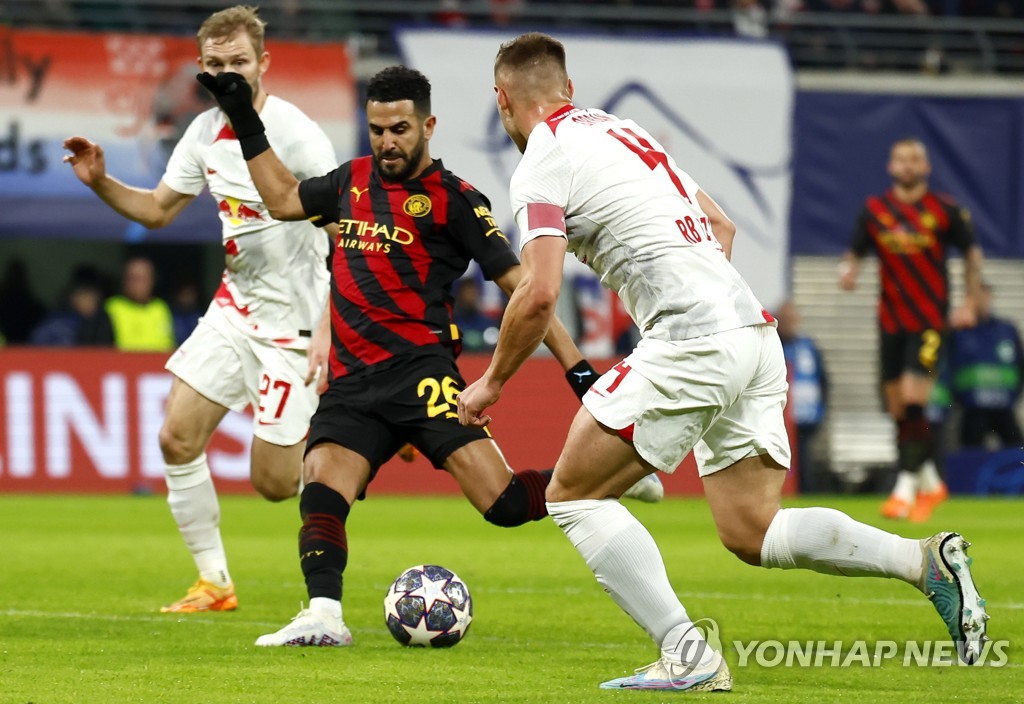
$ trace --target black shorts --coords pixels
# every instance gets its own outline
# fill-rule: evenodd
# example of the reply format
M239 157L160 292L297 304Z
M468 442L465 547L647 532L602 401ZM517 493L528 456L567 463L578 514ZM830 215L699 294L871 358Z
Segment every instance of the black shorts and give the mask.
M377 365L370 372L335 379L321 397L318 408L311 420L306 452L321 442L334 442L365 457L371 466L371 476L405 444L411 443L439 470L453 452L471 442L490 437L489 431L479 428L462 426L457 418L456 396L466 386L452 358L436 354L402 359L396 359Z
M894 333L881 332L880 359L882 382L894 381L907 372L922 376L931 376L937 367L942 340L942 334L933 328L920 332L911 332L901 331Z

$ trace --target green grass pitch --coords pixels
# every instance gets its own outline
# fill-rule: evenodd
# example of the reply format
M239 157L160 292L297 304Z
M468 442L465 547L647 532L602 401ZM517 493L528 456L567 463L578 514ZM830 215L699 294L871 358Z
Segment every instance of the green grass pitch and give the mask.
M0 703L143 702L344 702L653 702L682 697L734 702L1024 702L1024 599L1020 592L1024 575L1024 501L957 498L939 508L928 525L882 524L874 497L801 500L788 505L832 505L862 520L915 537L953 528L971 540L976 580L991 609L990 637L1010 642L1004 667L906 667L894 660L877 667L788 667L740 666L735 640L825 641L942 640L946 632L931 605L911 587L893 580L835 578L799 571L769 571L743 565L719 545L705 503L694 499L673 499L658 505L627 504L659 541L674 585L692 617L716 619L736 683L732 694L670 694L602 691L597 684L655 660L656 651L639 628L608 599L562 533L548 520L514 530L489 527L462 498L372 497L354 508L348 527L351 556L345 580L345 618L355 637L354 647L334 649L256 649L254 638L281 626L298 611L304 592L296 556L297 502L274 505L247 496L222 499L223 533L240 601L238 612L178 617L156 613L160 605L181 595L195 574L162 497L0 497ZM466 640L451 650L405 649L395 643L384 626L381 601L388 585L404 568L427 561L455 570L472 590L475 618Z

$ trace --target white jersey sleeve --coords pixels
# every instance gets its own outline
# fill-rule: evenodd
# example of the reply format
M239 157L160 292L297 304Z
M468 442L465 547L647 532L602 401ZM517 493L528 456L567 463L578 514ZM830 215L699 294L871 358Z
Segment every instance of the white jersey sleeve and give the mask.
M205 112L193 120L174 149L168 162L162 181L173 190L179 193L196 196L200 194L206 185L207 179L199 152L199 135L203 132Z
M539 138L531 141L520 165L514 173L510 186L511 204L520 235L520 248L533 239L540 236L557 236L566 237L565 212L569 199L572 171L570 162L557 140Z
M280 155L282 160L299 180L321 176L335 169L338 165L332 144L320 126L297 109L296 119L292 119L290 128L298 138L282 146L286 151Z

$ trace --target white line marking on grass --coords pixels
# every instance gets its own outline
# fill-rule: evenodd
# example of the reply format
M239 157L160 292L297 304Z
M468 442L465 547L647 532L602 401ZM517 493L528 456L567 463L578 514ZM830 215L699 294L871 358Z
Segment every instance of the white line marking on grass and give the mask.
M279 626L281 622L268 622L244 619L234 615L226 619L213 618L190 615L184 617L103 613L51 612L35 610L6 609L0 615L11 617L54 619L72 619L117 622L173 624L180 623L211 625L234 625L270 628ZM609 643L555 641L549 644L566 648L597 649L605 649L609 650L632 647L631 644L621 642ZM509 643L509 637L489 636L477 633L473 640ZM379 633L381 629L375 628L350 628L357 633ZM1008 663L1003 667L1014 668L1024 667L1024 663ZM725 650L736 653L736 648L731 645L725 645ZM1008 608L1024 608L1024 604L1012 604Z
M682 599L702 598L727 600L770 601L797 603L827 603L832 604L838 601L853 605L920 606L933 607L927 599L918 598L910 599L859 597L818 597L783 594L680 591L676 594ZM574 588L552 589L511 588L507 589L479 589L479 593L496 594L543 594L576 595L584 593L588 590ZM988 606L997 610L1024 610L1024 602L990 602Z
M165 624L178 623L225 624L230 621L220 619L193 615L179 616L168 614L163 616L130 614L68 612L52 612L35 610L8 609L0 613L5 616L18 617L64 619L96 620L118 622L147 623L161 623ZM230 623L243 623L248 625L269 626L280 625L273 623L239 619L231 616Z

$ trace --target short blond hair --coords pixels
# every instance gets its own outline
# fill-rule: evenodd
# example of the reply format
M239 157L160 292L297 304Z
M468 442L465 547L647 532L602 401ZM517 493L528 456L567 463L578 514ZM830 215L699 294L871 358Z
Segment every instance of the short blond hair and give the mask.
M567 77L565 48L560 42L549 35L538 32L531 32L519 36L502 44L496 57L494 69L496 75L503 70L519 71L532 69L541 66L553 71L559 77Z
M249 36L255 49L258 59L264 51L264 40L266 23L258 15L259 9L253 6L239 5L216 12L206 19L200 27L197 33L197 44L201 55L205 43L211 39L229 36L238 30L243 29Z

